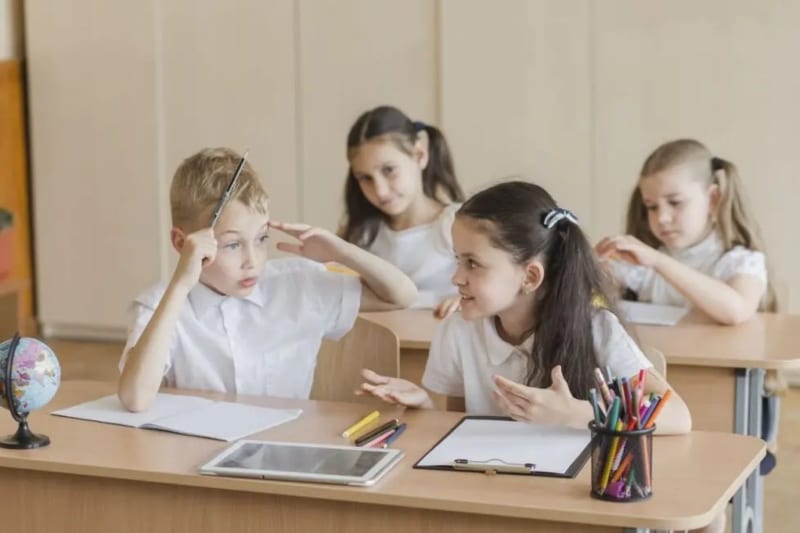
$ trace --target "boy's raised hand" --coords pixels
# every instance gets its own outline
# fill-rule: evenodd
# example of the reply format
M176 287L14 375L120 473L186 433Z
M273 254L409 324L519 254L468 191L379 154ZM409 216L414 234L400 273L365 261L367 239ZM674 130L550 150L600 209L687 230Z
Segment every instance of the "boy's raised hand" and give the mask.
M277 249L287 252L319 262L327 262L336 261L342 256L342 249L346 243L336 235L327 230L300 223L290 223L275 221L270 221L269 226L276 229L297 239L300 242L277 242Z
M591 407L588 402L582 402L574 398L563 376L560 365L554 367L551 372L552 384L549 388L536 388L520 384L498 375L493 376L494 383L498 388L493 394L496 404L506 415L516 420L542 424L563 425L585 428L592 416Z
M355 395L371 394L389 403L403 405L408 407L429 408L433 407L431 400L426 391L421 387L407 380L380 375L369 369L362 369L362 375L367 382L361 384L361 388L355 391Z
M176 268L174 278L189 289L198 283L203 268L211 264L215 260L218 249L218 244L212 228L206 228L187 235L180 250L180 258Z
M649 267L653 267L658 259L660 252L630 235L622 235L614 237L607 237L601 240L595 247L595 252L601 260L604 259L619 260L638 265Z

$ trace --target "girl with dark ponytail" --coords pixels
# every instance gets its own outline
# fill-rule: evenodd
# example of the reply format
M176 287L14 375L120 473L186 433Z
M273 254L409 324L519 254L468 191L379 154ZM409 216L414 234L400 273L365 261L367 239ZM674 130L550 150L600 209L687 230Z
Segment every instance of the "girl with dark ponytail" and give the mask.
M414 281L419 291L419 297L413 307L433 309L441 319L458 309L459 298L449 279L455 267L450 230L454 215L464 197L456 178L449 148L441 131L432 125L412 120L399 109L389 106L381 106L363 113L352 126L347 138L347 156L349 164L345 187L345 212L339 235L347 241L362 247L395 265Z
M614 375L630 377L647 368L646 392L664 393L669 384L656 372L609 307L598 308L593 302L601 299L612 302L603 273L574 213L559 207L545 190L531 183L516 181L495 185L468 199L457 212L452 231L458 267L452 279L460 292L462 312L447 319L436 331L422 383L428 390L451 397L463 398L466 411L475 414L504 414L518 420L585 428L593 413L588 398L595 368L608 366ZM433 406L426 390L405 380L381 376L365 369L361 393L371 393L387 401L417 407ZM658 433L681 433L690 431L692 421L684 401L674 392L659 418Z

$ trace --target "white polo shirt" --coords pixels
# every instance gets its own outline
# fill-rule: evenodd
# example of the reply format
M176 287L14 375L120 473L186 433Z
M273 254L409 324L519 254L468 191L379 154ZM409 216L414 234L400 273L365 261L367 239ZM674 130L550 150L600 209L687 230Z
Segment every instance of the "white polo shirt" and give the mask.
M457 295L457 289L451 280L457 266L453 249L451 229L455 214L461 204L450 204L444 208L440 214L433 222L399 231L392 230L385 222L381 222L374 240L367 250L396 266L414 282L418 289L418 298L410 308L434 308L445 298Z
M170 344L165 375L167 385L180 388L296 398L309 398L318 354L322 338L338 339L352 328L360 307L361 285L357 277L328 272L323 265L302 259L293 259L268 261L258 283L250 295L244 298L222 296L202 284L194 286L182 308ZM152 316L166 289L166 283L161 283L136 298L131 307L131 323L127 343L120 362L122 370L129 349L135 344Z
M718 232L711 232L705 239L686 249L671 251L662 246L659 250L686 265L713 278L726 282L735 277L743 275L752 277L762 283L765 291L767 286L767 271L764 253L748 249L742 246L736 246L726 251ZM637 293L638 301L666 305L685 307L691 307L689 300L652 268L636 265L621 261L612 261L613 275L621 285Z
M436 393L456 397L465 397L466 413L481 415L503 415L491 396L496 387L491 377L496 374L517 382L523 383L528 374L528 367L534 336L529 337L521 346L515 346L504 341L497 333L493 317L467 322L458 314L453 314L440 324L435 333L422 382L425 387ZM610 366L612 373L618 376L632 376L642 369L651 368L651 364L622 326L615 315L605 310L598 310L593 317L593 337L598 367Z

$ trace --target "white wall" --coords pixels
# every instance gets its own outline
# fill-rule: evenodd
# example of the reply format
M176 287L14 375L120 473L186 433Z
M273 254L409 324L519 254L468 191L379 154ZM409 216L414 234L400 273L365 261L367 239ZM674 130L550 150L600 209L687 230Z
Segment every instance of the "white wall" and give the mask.
M175 259L166 239L169 226L167 190L171 173L181 159L203 146L225 144L239 150L250 148L251 160L270 188L273 215L334 228L341 215L347 129L360 112L383 102L400 106L415 118L443 125L454 152L457 170L467 192L511 174L523 174L543 184L561 203L577 212L593 239L621 229L625 203L643 159L658 143L680 136L697 136L719 155L738 163L768 242L771 260L783 295L800 290L800 253L793 244L791 215L798 192L793 153L798 142L800 71L792 68L800 45L800 3L709 0L657 3L632 0L504 0L498 3L481 0L277 0L109 2L102 0L29 1L26 7L39 316L52 331L116 335L124 324L124 306L135 292L168 274Z

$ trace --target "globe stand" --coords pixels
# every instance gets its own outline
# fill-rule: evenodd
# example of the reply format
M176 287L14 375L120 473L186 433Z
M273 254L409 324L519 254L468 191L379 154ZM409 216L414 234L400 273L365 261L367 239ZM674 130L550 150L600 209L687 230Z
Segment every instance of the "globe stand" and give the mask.
M13 384L11 374L16 349L20 339L19 335L15 334L13 338L7 355L4 384L5 399L14 419L19 424L17 433L0 438L0 448L17 449L31 449L43 447L50 444L50 440L48 436L35 434L31 432L27 421L27 414L19 413L13 397L12 386Z

